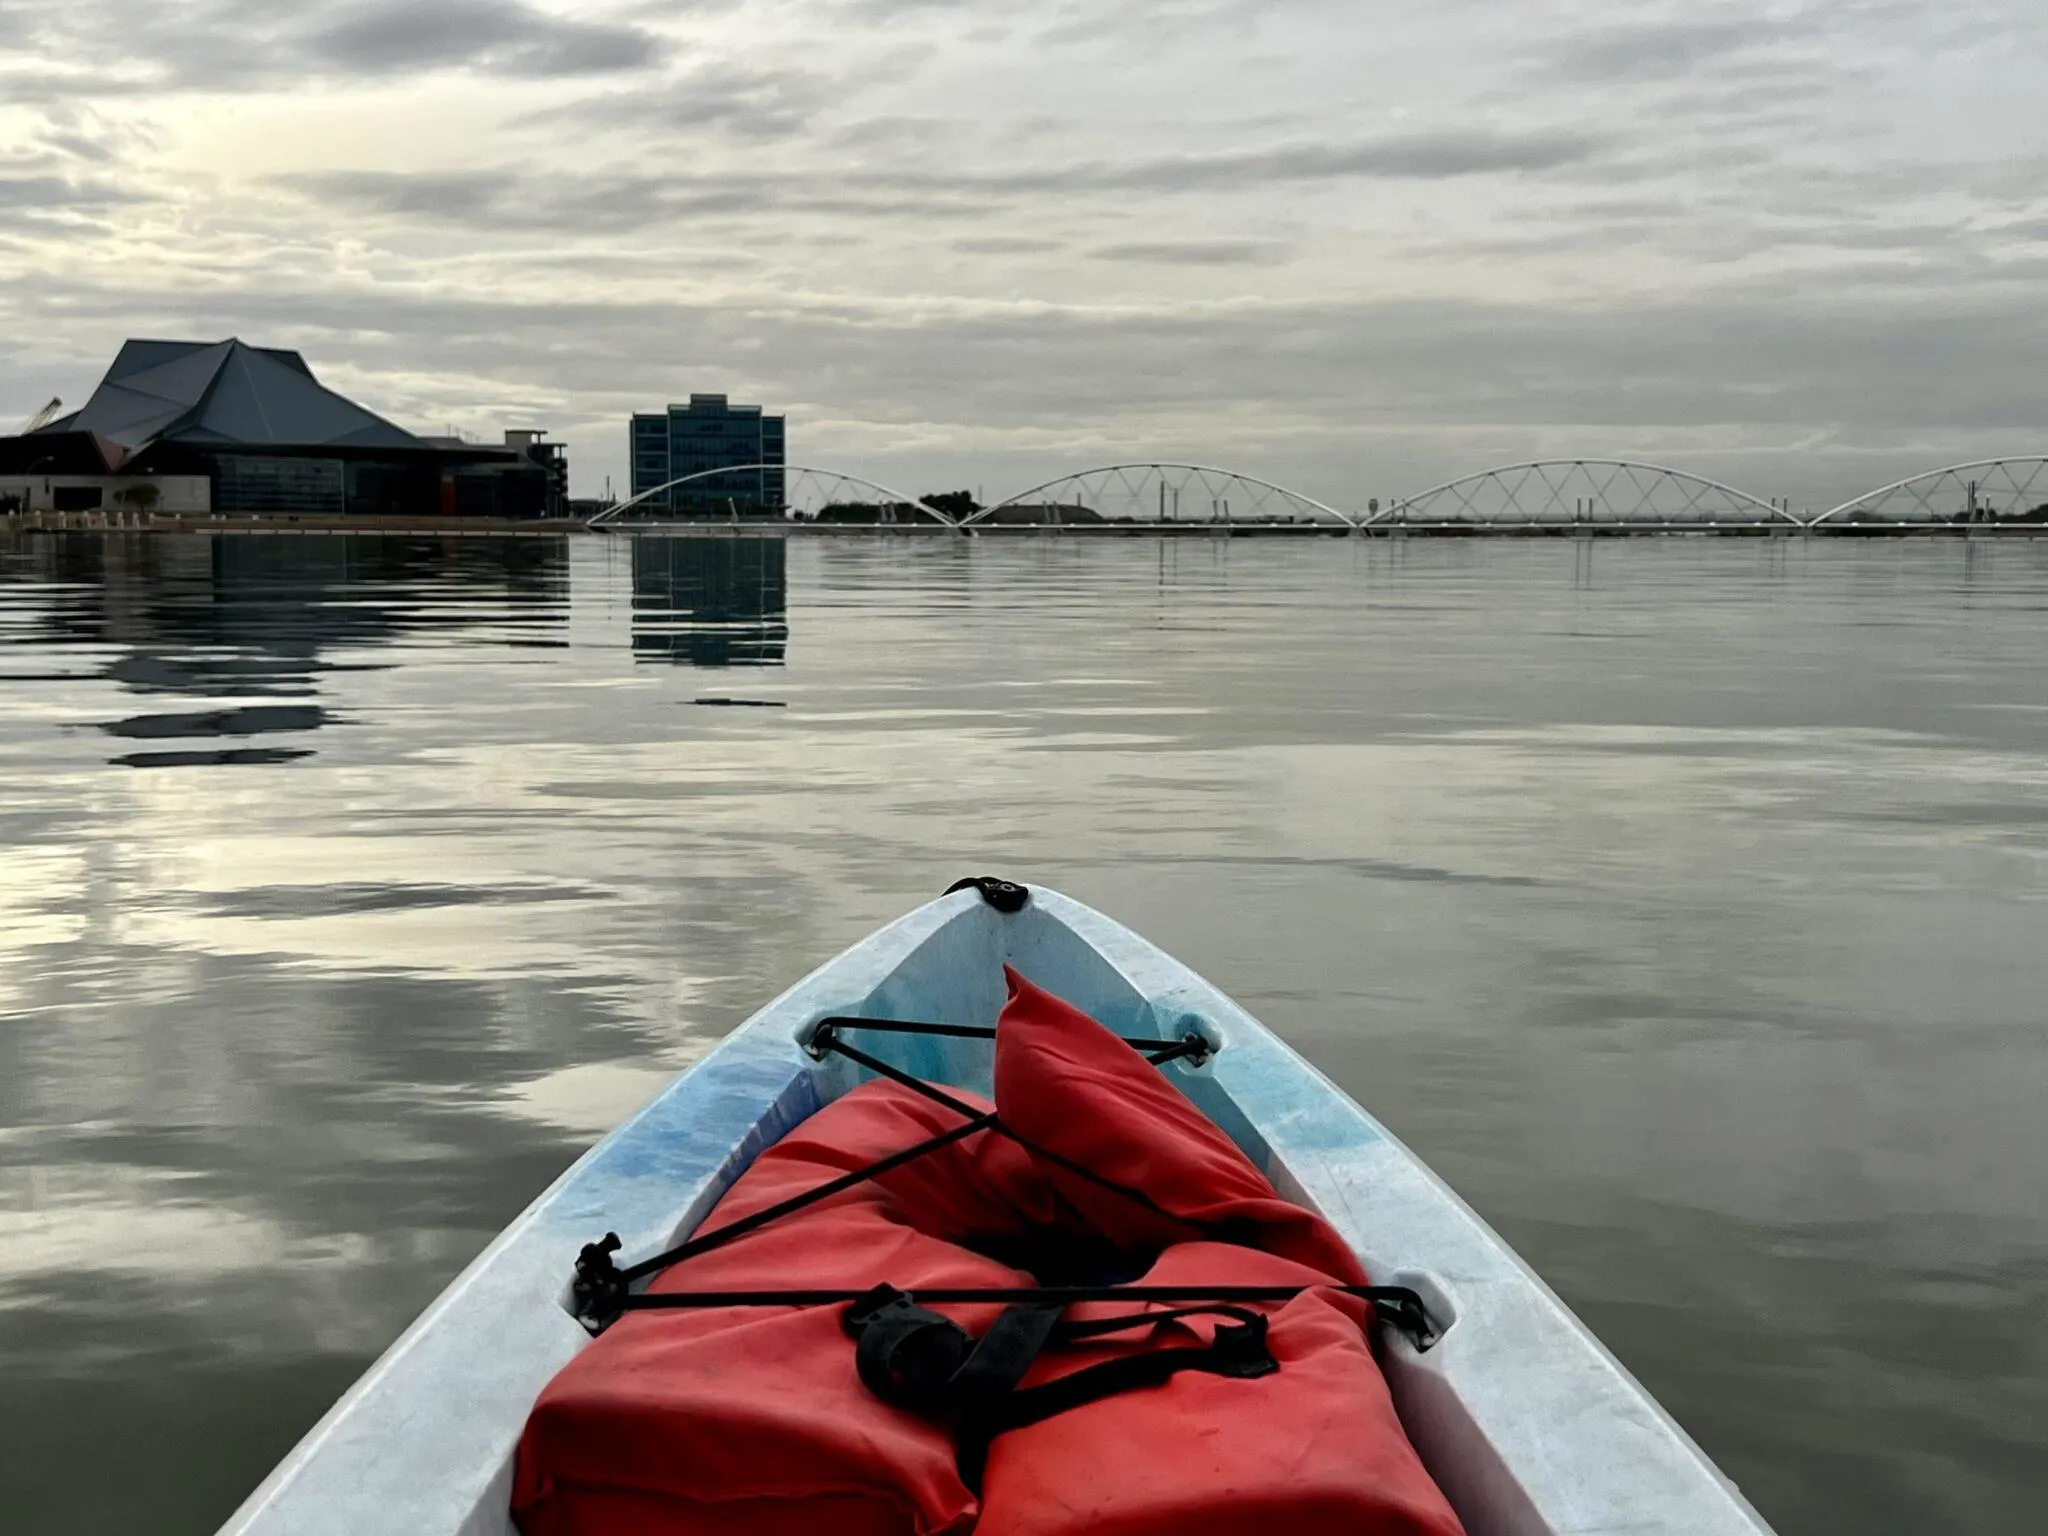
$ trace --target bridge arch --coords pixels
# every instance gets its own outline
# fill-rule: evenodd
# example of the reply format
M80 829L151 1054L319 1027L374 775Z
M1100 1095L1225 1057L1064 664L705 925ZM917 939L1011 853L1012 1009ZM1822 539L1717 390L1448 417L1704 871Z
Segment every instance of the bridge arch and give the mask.
M864 505L886 509L892 514L902 508L913 518L928 517L947 527L959 526L957 520L918 499L861 476L833 470L797 465L751 464L700 471L664 482L589 518L588 527L655 526L662 522L705 520L669 518L667 500L659 504L663 517L622 520L637 508L647 507L677 488L739 474L776 474L784 479L780 517L817 512L830 505Z
M1833 520L1941 523L1991 522L2037 512L2048 522L2048 456L2027 456L1979 460L1922 472L1868 491L1819 515L1810 527Z
M1797 528L1806 524L1787 507L1693 472L1641 461L1618 459L1542 459L1509 464L1469 474L1396 500L1367 518L1366 526L1374 529L1414 522L1533 527L1598 523L1743 524L1783 523Z
M989 521L1053 523L1108 521L1220 523L1293 519L1357 528L1360 520L1316 499L1255 477L1214 466L1179 463L1124 463L1069 473L1016 493L961 520L962 528Z

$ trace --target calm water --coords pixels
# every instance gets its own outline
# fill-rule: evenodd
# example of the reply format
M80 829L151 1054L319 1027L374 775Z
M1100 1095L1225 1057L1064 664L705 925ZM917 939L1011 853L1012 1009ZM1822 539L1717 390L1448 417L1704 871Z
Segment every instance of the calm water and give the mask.
M990 870L1057 885L1133 923L1237 995L1409 1140L1538 1267L1786 1533L2040 1530L2048 1498L2048 544L1564 543L440 541L141 537L0 541L0 1508L20 1531L205 1533L485 1241L591 1140L777 988L960 874Z

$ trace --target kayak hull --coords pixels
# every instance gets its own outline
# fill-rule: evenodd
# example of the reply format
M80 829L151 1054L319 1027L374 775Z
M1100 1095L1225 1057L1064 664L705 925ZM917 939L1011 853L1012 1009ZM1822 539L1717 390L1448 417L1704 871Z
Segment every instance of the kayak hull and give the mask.
M1321 1212L1355 1248L1375 1281L1418 1290L1444 1334L1427 1354L1389 1333L1384 1369L1409 1437L1473 1536L1588 1536L1620 1530L1728 1536L1769 1530L1738 1491L1523 1262L1413 1154L1321 1074L1213 986L1136 934L1078 902L1039 888L1020 912L1000 914L969 889L927 904L854 946L770 1003L575 1164L480 1255L305 1437L222 1529L233 1536L354 1536L397 1529L425 1536L510 1536L511 1457L539 1391L590 1339L568 1311L568 1276L579 1248L608 1230L621 1234L623 1264L685 1238L759 1152L859 1079L843 1057L815 1061L801 1046L819 1019L837 1015L992 1024L1003 1004L1005 963L1125 1036L1175 1041L1195 1031L1218 1047L1199 1067L1178 1061L1164 1070L1289 1196ZM868 1048L927 1080L987 1091L990 1055L986 1042L896 1035Z

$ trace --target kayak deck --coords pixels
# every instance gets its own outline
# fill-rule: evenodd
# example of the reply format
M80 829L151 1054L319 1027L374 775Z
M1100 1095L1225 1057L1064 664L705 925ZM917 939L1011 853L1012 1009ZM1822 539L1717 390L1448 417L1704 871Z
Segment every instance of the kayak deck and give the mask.
M508 1536L512 1451L538 1392L590 1339L568 1310L570 1268L583 1243L615 1230L626 1263L685 1238L758 1153L865 1075L841 1055L815 1060L802 1048L819 1019L840 1016L992 1024L1004 1003L1006 963L1122 1035L1169 1043L1197 1033L1216 1048L1197 1065L1182 1059L1162 1069L1287 1195L1321 1212L1357 1251L1376 1282L1417 1290L1443 1336L1426 1354L1388 1333L1384 1371L1411 1440L1473 1536L1614 1532L1759 1533L1768 1529L1736 1489L1520 1259L1414 1155L1288 1047L1204 980L1129 930L1077 902L1038 888L1021 911L1001 914L970 890L944 897L883 928L773 1001L569 1170L481 1254L311 1431L223 1528L237 1536L325 1536L400 1529L428 1536ZM925 1080L987 1092L991 1057L986 1041L877 1032L863 1047Z

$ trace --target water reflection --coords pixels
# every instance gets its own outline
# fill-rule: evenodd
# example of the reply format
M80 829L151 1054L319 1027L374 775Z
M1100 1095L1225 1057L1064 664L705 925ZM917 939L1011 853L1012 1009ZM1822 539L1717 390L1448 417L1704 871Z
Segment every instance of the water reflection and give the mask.
M146 739L177 737L247 736L271 732L313 730L334 718L319 706L277 705L269 706L245 706L210 711L144 715L107 723L101 728L115 737Z
M110 664L110 674L141 689L217 693L221 681L263 692L304 676L323 650L388 642L427 627L443 633L449 628L560 626L568 597L567 541L563 538L449 539L244 535L180 538L146 535L72 535L23 536L6 548L0 582L29 583L42 599L39 627L46 639L107 641L134 647L141 657ZM151 652L174 644L182 654L160 659Z
M633 647L637 659L710 667L783 664L787 642L787 542L776 537L640 537L632 539Z
M17 642L98 650L98 673L131 694L233 699L318 697L330 674L389 665L386 661L338 661L333 652L383 647L425 633L444 643L473 633L505 644L542 643L566 625L569 554L565 538L495 540L261 535L194 537L71 534L26 536L0 543L0 581L33 592L32 621ZM99 726L111 737L139 740L305 734L342 722L333 710L313 705L252 705L131 715ZM118 766L145 768L286 763L314 755L310 744L133 751L109 759ZM6 681L68 681L75 673L17 673Z

